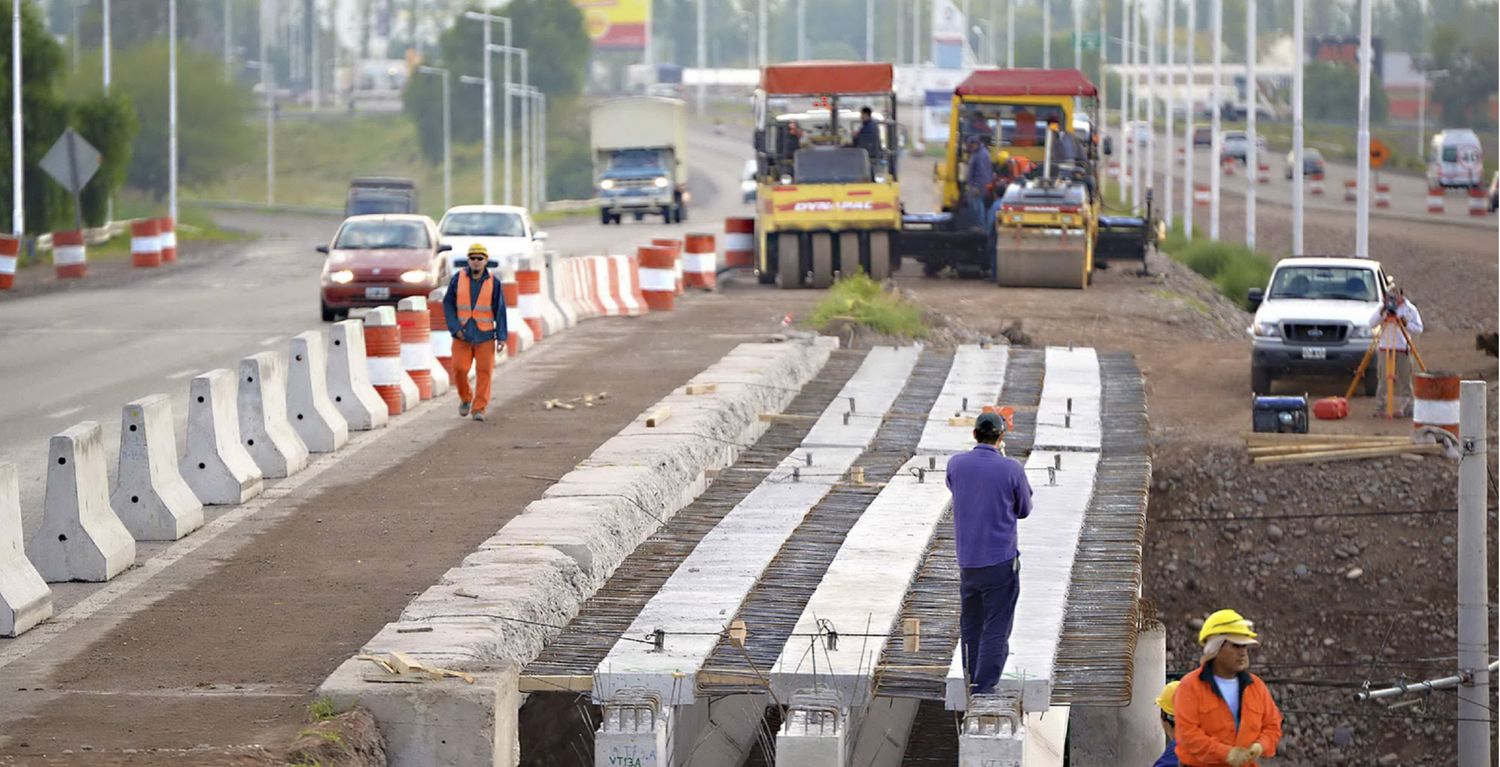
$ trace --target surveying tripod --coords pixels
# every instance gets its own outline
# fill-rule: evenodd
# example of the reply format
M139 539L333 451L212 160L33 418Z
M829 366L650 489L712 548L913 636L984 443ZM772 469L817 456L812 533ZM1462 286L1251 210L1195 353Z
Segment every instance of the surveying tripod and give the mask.
M1365 374L1370 362L1378 350L1383 355L1385 386L1385 418L1390 419L1395 417L1394 394L1396 382L1396 358L1399 353L1394 344L1385 349L1378 349L1381 338L1386 333L1399 332L1405 340L1408 351L1421 371L1426 372L1427 369L1403 320L1391 311L1386 311L1380 324L1375 329L1369 346L1357 369L1345 395L1346 400L1352 399L1356 388Z

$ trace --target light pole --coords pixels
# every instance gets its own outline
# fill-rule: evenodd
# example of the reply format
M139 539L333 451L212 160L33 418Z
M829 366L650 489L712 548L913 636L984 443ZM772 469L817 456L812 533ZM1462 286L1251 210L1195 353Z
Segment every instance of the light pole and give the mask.
M1248 0L1246 7L1246 38L1247 132L1249 140L1246 152L1246 220L1245 245L1253 251L1256 245L1256 209L1259 168L1257 122L1257 79L1256 70L1257 48L1257 0Z
M1304 251L1304 59L1305 14L1303 0L1293 0L1293 28L1294 62L1292 104L1293 110L1293 129L1292 136L1293 150L1292 207L1293 211L1292 256L1302 255Z
M1369 126L1371 73L1373 56L1371 43L1372 31L1372 0L1361 0L1360 9L1359 84L1358 97L1357 170L1357 209L1355 255L1361 258L1369 258L1369 230L1368 223L1370 195L1370 133Z
M484 136L483 181L483 198L485 204L493 204L494 146L493 132L494 112L494 92L489 49L492 44L491 22L503 23L505 44L510 46L512 39L510 18L477 11L467 11L464 15L465 19L483 22L483 132ZM503 150L504 195L506 203L513 203L511 162L512 150L512 116L510 99L506 98L504 113ZM504 71L504 83L507 90L512 82L510 61L507 56Z
M1043 69L1051 69L1051 25L1050 0L1042 0L1043 30Z
M1220 217L1221 153L1222 149L1221 130L1221 101L1219 97L1222 80L1223 5L1222 0L1213 0L1212 9L1212 48L1213 70L1210 98L1212 107L1211 129L1210 202L1210 240L1217 242L1220 238Z
M506 135L506 160L507 186L509 182L510 152L510 136L511 91L512 87L509 75L511 55L518 55L520 60L520 85L525 86L529 85L528 53L526 49L492 43L486 47L489 53L500 53L505 55L507 75L507 83L505 91ZM521 185L521 200L527 200L530 195L530 170L528 166L529 150L527 144L529 132L529 102L522 99L520 120L521 130L521 156L520 163ZM507 204L514 203L507 188Z
M1148 137L1145 161L1143 165L1145 190L1154 192L1156 166L1155 159L1155 124L1158 87L1157 78L1157 51L1156 38L1157 20L1149 7L1144 7L1141 14L1141 22L1146 28L1147 52L1147 81L1145 90L1146 110L1146 133Z
M1005 0L1007 20L1006 21L1006 54L1007 68L1011 69L1015 69L1015 2L1018 0Z
M704 114L706 97L706 31L705 10L706 0L697 0L696 39L698 79L697 92L697 111L700 116Z
M23 85L21 60L23 56L16 53L22 51L22 2L12 2L12 67L11 77L12 93L12 177L13 217L12 232L18 239L23 237L25 232L24 217L24 177L22 104L21 93Z
M1141 101L1142 80L1140 71L1143 60L1141 48L1141 35L1140 22L1143 11L1142 4L1145 0L1135 0L1130 7L1131 47L1132 64L1131 69L1131 117L1132 121L1130 142L1131 146L1137 153L1131 167L1133 172L1131 198L1132 212L1138 212L1142 206L1143 185L1145 181L1143 170L1144 153L1136 138L1140 131ZM1148 130L1147 141L1151 138Z
M1185 114L1183 142L1186 157L1183 196L1185 213L1184 218L1184 234L1188 240L1192 240L1196 209L1195 178L1195 148L1194 137L1195 107L1194 96L1196 84L1195 78L1196 0L1186 0L1187 9L1186 72Z
M231 82L232 76L231 60L232 44L232 15L231 0L223 0L222 6L223 24L223 59L224 79L226 83Z
M806 60L806 34L805 21L806 0L797 0L796 9L796 51L798 60Z
M1082 70L1082 44L1081 40L1082 14L1080 0L1071 0L1073 42L1073 65L1075 69Z
M975 23L972 28L973 33L979 38L980 45L976 47L976 58L981 50L987 53L991 47L992 37L987 29L988 25L985 21L981 20ZM985 62L992 62L992 59L987 56Z
M1448 70L1423 71L1419 84L1419 100L1417 146L1416 153L1419 158L1426 158L1425 114L1427 109L1427 84L1429 79L1435 80L1448 75Z
M417 72L441 76L441 86L443 117L442 121L443 139L443 171L444 207L445 211L451 207L451 178L452 170L451 135L450 69L422 65L418 65Z
M246 65L261 72L261 84L265 95L267 172L266 199L267 206L274 205L274 119L275 103L273 85L274 76L273 68L266 58L256 61L248 61ZM261 46L263 53L267 46L263 37Z
M1176 31L1175 14L1175 0L1168 0L1163 6L1166 15L1167 31L1166 68L1165 133L1164 162L1165 172L1163 220L1168 230L1172 228L1174 216L1174 194L1176 178L1175 147L1175 108L1177 101L1175 74L1175 35Z
M875 4L874 0L866 0L865 50L865 58L867 62L874 62L874 18Z
M105 94L109 93L112 77L111 17L111 0L102 0L101 8L102 60L102 86Z
M757 12L758 16L757 51L758 68L763 68L769 64L768 51L768 43L766 34L768 19L767 0L758 0Z
M169 216L175 222L178 217L178 169L179 165L178 116L177 17L178 0L169 0L168 7L169 96L168 115L169 128L168 145L168 200Z

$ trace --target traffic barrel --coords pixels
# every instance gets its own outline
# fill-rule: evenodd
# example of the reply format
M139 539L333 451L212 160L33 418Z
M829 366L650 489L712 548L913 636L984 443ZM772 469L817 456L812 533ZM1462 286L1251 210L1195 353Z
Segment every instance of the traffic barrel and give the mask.
M755 219L747 217L731 217L725 219L724 230L724 254L726 268L754 268L755 262L754 254L755 244Z
M446 380L452 381L452 336L448 331L444 309L445 287L439 287L428 295L429 326L431 338L430 348L434 360ZM436 385L437 393L441 394L446 386ZM434 372L435 384L438 373Z
M1325 194L1324 173L1313 173L1308 176L1308 183L1309 191L1312 195L1321 196Z
M716 285L717 254L713 235L698 233L685 235L683 260L684 280L686 286L712 291Z
M1440 372L1421 371L1414 374L1412 382L1413 404L1413 428L1434 427L1450 432L1456 437L1459 432L1461 378L1456 375Z
M62 279L73 279L85 277L87 272L86 251L83 231L53 232L52 243L53 261L57 278Z
M650 311L672 311L675 303L675 270L676 258L672 249L662 246L639 246L637 255L640 266L639 271L643 299Z
M1258 162L1256 182L1262 184L1269 183L1271 175L1270 165L1265 162Z
M1469 198L1469 213L1471 216L1480 217L1487 215L1488 211L1488 207L1485 190L1480 187L1471 187L1468 194Z
M1345 181L1344 188L1344 202L1356 202L1358 194L1358 181L1350 179Z
M157 219L139 219L131 222L131 241L132 263L135 268L152 268L159 267L163 260L160 244L159 231L159 225Z
M157 219L158 231L158 241L162 263L172 263L177 261L177 242L175 232L175 220L171 217L162 217Z
M1212 200L1211 187L1206 184L1195 184L1193 198L1196 205L1202 207L1207 207L1211 205Z
M506 308L506 321L508 333L506 343L507 356L513 359L521 352L530 348L535 341L529 325L523 321L519 308L519 287L516 280L514 268L503 267L491 273L497 274L502 290L502 294Z
M1434 214L1441 214L1445 212L1445 192L1443 188L1439 186L1429 186L1427 193L1427 212Z
M401 363L402 348L400 330L394 309L388 305L372 309L363 319L365 348L370 382L387 406L389 415L400 415L403 411L402 379L404 374Z
M1234 176L1236 161L1230 157L1225 157L1221 159L1221 171L1224 176Z
M634 255L609 255L611 278L619 286L620 292L618 299L626 316L638 316L648 311L640 286L640 271L638 258Z
M516 273L516 281L518 288L518 307L522 320L529 326L536 341L541 341L545 337L541 311L541 275L528 258L519 261Z
M433 398L433 380L431 372L432 363L430 359L431 321L425 297L415 296L402 299L397 304L396 317L401 343L400 356L402 368L417 386L419 398L425 401Z
M1389 208L1391 205L1390 184L1386 183L1376 183L1375 188L1374 203L1377 208Z
M14 285L14 280L18 264L19 256L20 241L18 237L6 235L0 235L0 290L10 290Z
M675 294L680 295L684 294L685 285L684 272L682 260L682 241L678 239L666 238L654 238L651 245L668 248L672 252L675 286Z

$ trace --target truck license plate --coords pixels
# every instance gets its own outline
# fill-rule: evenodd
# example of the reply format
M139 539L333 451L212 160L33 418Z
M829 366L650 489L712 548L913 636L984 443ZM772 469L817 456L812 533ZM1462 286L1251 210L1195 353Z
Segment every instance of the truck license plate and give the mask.
M390 298L390 291L389 287L367 287L365 291L365 295L367 299L376 300L384 300Z
M1302 358L1308 360L1322 360L1326 359L1326 348L1322 347L1306 347L1302 349Z

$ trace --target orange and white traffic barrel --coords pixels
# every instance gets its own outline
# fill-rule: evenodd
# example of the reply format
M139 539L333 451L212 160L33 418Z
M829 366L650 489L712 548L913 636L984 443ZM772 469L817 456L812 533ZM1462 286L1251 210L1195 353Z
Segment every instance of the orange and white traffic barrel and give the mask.
M510 267L503 267L493 271L499 279L506 308L506 321L508 333L505 347L508 357L512 358L531 347L536 342L530 327L522 318L520 311L520 290L514 269Z
M625 316L638 316L645 313L647 309L644 298L641 293L639 273L639 262L635 255L609 255L612 284L618 285L619 289L617 299L622 307Z
M1358 184L1357 180L1350 179L1345 181L1344 188L1344 202L1356 202L1358 194Z
M1459 376L1447 373L1429 372L1416 372L1413 376L1413 424L1415 428L1434 427L1448 431L1457 437L1459 433L1461 380Z
M396 313L401 342L400 358L402 367L416 385L421 400L430 400L434 395L430 344L431 340L430 319L425 297L417 296L401 299L398 303Z
M586 264L590 274L593 298L601 305L603 316L621 316L624 310L623 303L619 297L618 276L610 269L610 260L608 256L585 256L580 257Z
M0 235L0 290L8 290L13 287L19 259L20 239L14 236Z
M1109 162L1107 166L1107 175L1111 178L1117 179L1120 175L1120 163L1116 162Z
M1386 183L1376 183L1375 188L1374 203L1377 208L1389 208L1391 205L1390 184Z
M725 219L724 230L724 250L725 266L729 268L754 268L755 262L754 252L755 244L755 219L747 217L731 217Z
M1271 176L1271 171L1270 166L1267 162L1258 161L1258 165L1256 177L1256 182L1262 184L1269 183Z
M1182 147L1178 147L1175 149L1176 161L1175 159L1177 165L1182 166L1186 164L1187 153L1186 149Z
M446 292L446 287L440 287L430 293L427 300L429 315L429 326L431 338L430 349L436 365L433 372L436 393L440 394L447 390L446 383L452 380L452 335L448 332L443 302ZM439 386L438 377L440 373L445 380Z
M1224 157L1221 161L1221 171L1223 176L1235 176L1235 171L1236 161L1232 158L1228 157Z
M85 239L82 231L65 231L63 232L54 232L52 238L52 252L56 276L61 279L85 278L87 271Z
M716 285L717 254L713 234L686 234L684 245L683 265L685 286L707 290L713 290Z
M368 375L371 383L387 406L389 415L400 415L403 411L402 379L406 375L402 367L402 342L395 310L388 305L370 310L363 319L364 336Z
M172 263L177 261L177 243L175 231L175 220L170 217L162 217L157 219L158 229L158 242L161 254L161 263Z
M131 241L132 263L135 268L150 268L159 267L163 260L160 244L158 219L139 219L131 222Z
M682 258L682 241L678 239L666 238L654 238L651 245L670 248L674 262L675 295L683 295L685 288L685 282Z
M1486 216L1488 212L1487 193L1482 187L1473 187L1469 189L1469 215L1477 217Z
M1308 189L1311 195L1320 196L1325 194L1324 173L1313 173L1308 176Z
M637 255L640 266L639 271L643 298L650 311L673 311L676 292L675 283L675 271L676 257L672 249L662 246L640 246Z
M1193 196L1195 205L1202 207L1207 207L1211 205L1212 200L1211 187L1206 184L1195 184Z
M1445 212L1445 190L1440 186L1430 186L1427 192L1427 212L1434 214L1441 214Z
M518 289L518 306L521 318L530 328L536 341L544 340L544 330L541 309L541 274L528 259L521 259L515 272Z

